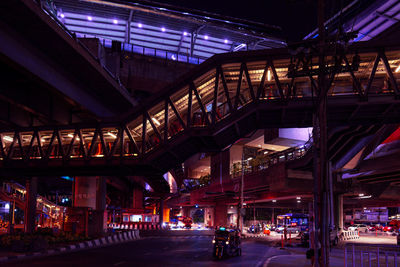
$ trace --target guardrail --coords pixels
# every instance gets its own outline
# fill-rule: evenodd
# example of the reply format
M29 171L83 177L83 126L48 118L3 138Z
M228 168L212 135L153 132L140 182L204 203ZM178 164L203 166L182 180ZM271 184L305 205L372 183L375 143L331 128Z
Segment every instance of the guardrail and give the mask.
M372 245L360 246L352 244L347 244L344 248L344 267L352 266L350 267L367 266L378 266L376 267L385 266L392 266L397 267L400 255L399 246L382 246Z
M360 232L358 231L342 231L340 235L340 240L344 241L349 240L359 239L360 237Z
M142 223L134 224L125 224L115 223L111 223L106 226L110 229L125 230L159 230L163 228L159 225L161 224L140 224Z

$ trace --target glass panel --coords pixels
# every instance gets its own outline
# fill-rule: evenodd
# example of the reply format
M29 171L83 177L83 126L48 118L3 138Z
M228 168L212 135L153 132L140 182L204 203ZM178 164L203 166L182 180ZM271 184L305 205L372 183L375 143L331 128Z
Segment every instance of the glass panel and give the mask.
M212 103L214 98L215 80L215 76L216 72L213 70L203 75L194 81L195 86L200 98L202 104L206 113L204 115L200 105L196 100L196 105L192 105L194 118L196 119L196 126L206 126L206 115L208 118L209 122L211 122ZM192 96L195 97L194 91Z
M184 124L186 125L188 113L187 115L188 101L189 86L185 86L185 87L181 89L177 92L172 95L171 98L172 103L174 104L176 109L178 113L182 119ZM169 111L169 115L175 117L172 119L178 120L177 115L173 111L171 106L171 110ZM181 128L185 127L178 121Z
M126 143L126 151L129 155L138 156L138 152L141 153L142 151L142 132L143 116L141 115L134 119L128 126L128 128L131 134L137 145L139 151L136 151L134 144L133 144L129 138L127 142Z
M164 134L165 116L165 101L162 101L149 110L149 115L155 127L156 127L160 134L162 139L164 138ZM149 131L153 132L153 128L149 126Z
M231 100L232 106L234 106L235 100L240 71L240 65L239 63L236 63L232 64L226 64L222 66L223 71L225 79L227 84L229 95Z
M223 85L221 77L221 74L218 80L218 91L217 100L216 117L216 121L218 121L222 119L228 115L230 111L229 109L228 100Z

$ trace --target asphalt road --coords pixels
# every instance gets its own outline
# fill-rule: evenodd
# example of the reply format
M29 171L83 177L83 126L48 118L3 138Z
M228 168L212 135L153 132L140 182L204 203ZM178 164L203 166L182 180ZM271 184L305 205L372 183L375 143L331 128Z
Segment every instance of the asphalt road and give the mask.
M142 239L122 244L101 248L72 253L5 264L2 266L47 266L51 267L106 266L117 266L121 267L128 266L250 266L262 266L266 259L275 255L288 253L271 247L269 242L253 239L246 239L242 241L242 256L233 257L218 261L212 259L212 237L201 235L182 235L180 236L150 237L143 237Z

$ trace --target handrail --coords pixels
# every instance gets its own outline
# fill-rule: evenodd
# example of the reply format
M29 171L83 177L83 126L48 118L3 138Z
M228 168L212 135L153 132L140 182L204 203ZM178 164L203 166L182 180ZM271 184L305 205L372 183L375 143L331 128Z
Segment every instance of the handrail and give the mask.
M130 117L118 121L89 125L76 125L37 127L4 131L0 132L0 157L6 163L11 160L42 160L57 159L68 160L80 158L86 159L99 158L111 159L112 158L141 159L189 130L203 131L209 134L220 131L229 126L228 116L234 118L249 107L266 106L283 108L292 103L296 105L303 103L307 105L313 104L314 98L313 76L300 76L288 77L288 66L291 61L289 53L282 55L282 50L252 51L244 53L234 53L217 56L196 67L184 77L132 112ZM333 75L332 86L328 94L328 102L335 98L341 106L344 99L350 100L352 105L357 99L365 104L369 97L382 96L393 101L400 97L399 86L400 73L394 72L400 62L397 51L383 51L373 47L374 53L368 48L368 52L360 53L359 69L349 64L347 57L352 55L341 54L341 61L331 57L330 69L334 72L339 69L340 75ZM379 59L383 62L384 67L371 68L371 64ZM282 156L291 158L289 154ZM311 145L311 139L306 145ZM294 151L301 154L300 150Z

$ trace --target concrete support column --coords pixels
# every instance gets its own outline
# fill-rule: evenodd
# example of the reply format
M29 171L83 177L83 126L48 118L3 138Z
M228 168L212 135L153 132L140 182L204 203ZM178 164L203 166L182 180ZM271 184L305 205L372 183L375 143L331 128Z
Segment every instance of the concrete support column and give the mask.
M215 226L214 223L214 209L212 208L205 208L204 215L204 220L205 226L209 227L213 227Z
M88 207L94 209L96 209L96 191L97 187L96 182L97 177L75 177L74 183L73 206L76 207Z
M139 187L135 187L133 188L132 203L132 208L137 209L143 209L143 190Z
M35 228L36 211L37 201L37 193L38 179L37 177L33 177L30 179L26 180L26 186L25 207L24 216L25 222L24 227L25 233L30 233L34 232Z
M164 221L164 204L162 199L160 199L159 208L159 222L161 226Z
M222 204L216 203L216 205L214 211L214 226L227 226L227 206L226 204Z
M341 229L343 230L344 222L344 217L343 200L343 194L339 194L337 197L337 226Z
M87 218L87 226L83 226L86 230L86 234L93 236L98 236L104 234L106 227L107 218L106 211L106 177L75 177L74 184L73 207L90 208L89 214L89 218Z
M222 180L229 178L230 174L230 151L228 150L216 154L211 156L211 171L210 169L211 182L217 181L222 183Z

